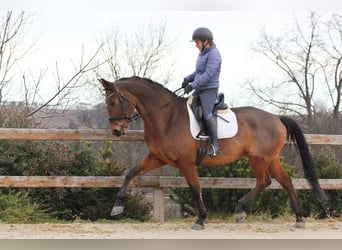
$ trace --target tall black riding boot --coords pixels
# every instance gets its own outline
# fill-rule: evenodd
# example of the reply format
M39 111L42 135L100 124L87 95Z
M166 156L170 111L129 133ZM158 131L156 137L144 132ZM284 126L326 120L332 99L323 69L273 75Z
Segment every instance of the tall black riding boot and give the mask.
M199 97L193 96L193 98L192 102L190 106L192 110L197 122L199 126L200 130L197 136L195 137L199 138L202 136L206 136L204 125L202 120L203 116L203 113L201 104L200 99Z
M212 116L211 118L207 120L203 119L205 123L210 139L210 146L208 151L208 155L212 157L213 157L221 153L220 145L219 145L217 133L217 121L216 117Z

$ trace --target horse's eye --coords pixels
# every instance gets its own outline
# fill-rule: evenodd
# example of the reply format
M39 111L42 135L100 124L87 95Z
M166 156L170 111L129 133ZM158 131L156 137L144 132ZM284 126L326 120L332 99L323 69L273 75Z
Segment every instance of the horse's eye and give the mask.
M110 101L110 105L113 106L117 105L116 104L116 102L114 101Z

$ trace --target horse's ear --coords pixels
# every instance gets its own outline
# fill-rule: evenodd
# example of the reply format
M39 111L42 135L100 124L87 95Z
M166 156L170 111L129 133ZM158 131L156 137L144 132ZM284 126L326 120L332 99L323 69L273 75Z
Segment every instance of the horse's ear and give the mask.
M102 79L98 79L98 80L102 85L105 89L110 88L111 84L111 83L106 80L101 78Z

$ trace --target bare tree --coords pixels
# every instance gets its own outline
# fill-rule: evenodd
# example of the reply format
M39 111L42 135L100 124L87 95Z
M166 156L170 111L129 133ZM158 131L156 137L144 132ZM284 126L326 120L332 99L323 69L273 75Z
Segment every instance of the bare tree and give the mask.
M10 83L14 76L14 71L16 64L34 47L34 43L25 47L23 44L25 27L30 23L30 16L23 12L17 14L12 11L2 12L1 10L0 14L0 18L3 20L0 20L0 105L3 101L3 92L6 86Z
M332 110L334 120L338 120L341 112L341 103L342 93L341 95L342 87L342 14L333 14L332 18L326 23L326 28L328 36L327 42L327 46L323 48L326 53L326 57L325 68L323 64L322 69L324 73L324 79L326 84L330 100L333 108L333 112Z
M22 95L20 104L23 108L20 116L32 121L34 125L38 121L48 123L49 119L65 115L69 110L80 102L81 90L87 88L89 82L94 82L94 71L103 78L107 75L98 72L109 72L114 79L124 76L156 77L164 82L168 82L173 73L173 67L166 63L172 48L172 42L168 42L166 36L166 23L156 25L151 22L137 30L133 35L118 36L118 31L108 33L104 39L93 52L87 52L82 45L81 57L72 63L74 71L71 75L66 76L60 64L57 61L53 70L47 67L34 72L30 66L20 65L19 60L27 54L30 48L23 50L22 42L23 25L29 24L26 18L26 14L22 12L16 17L13 12L7 12L3 22L0 37L0 105L2 102L3 90L14 82L14 75L19 76L15 80L22 84ZM50 95L41 93L41 85L49 85L54 91L50 91ZM10 111L1 116L1 120L8 120L7 116L14 113ZM8 126L27 126L27 124L21 125L11 125L7 122ZM98 103L94 100L93 105Z
M35 73L29 65L22 65L21 61L28 53L32 51L37 42L27 45L26 32L26 28L31 22L32 17L25 12L16 13L11 11L0 12L0 53L0 105L2 106L0 110L0 123L2 126L23 127L35 126L48 118L59 116L64 116L67 111L78 103L81 91L87 79L87 72L93 73L96 67L98 67L105 62L94 63L95 59L98 55L102 48L101 44L92 54L86 53L83 45L80 54L80 58L71 64L75 70L68 78L62 71L57 61L52 74L48 67L39 70ZM21 101L18 102L4 103L3 97L8 94L3 92L11 88L14 83L20 83L22 87L16 91ZM55 92L51 91L51 95L42 94L40 89L43 84L51 86L51 89L55 89ZM50 73L53 75L52 79L46 79Z
M294 113L304 118L310 127L315 127L315 114L319 112L318 108L322 106L314 97L323 90L328 90L334 117L338 119L340 111L341 87L342 83L341 76L342 45L341 40L342 35L341 28L341 17L336 15L326 23L326 17L320 16L313 12L308 15L307 22L301 22L295 17L294 27L289 32L285 32L279 36L273 36L265 31L265 29L261 31L260 38L254 48L256 52L260 53L270 60L283 74L283 81L278 80L269 88L258 88L252 80L248 84L255 95L264 102L274 106L281 110ZM283 99L280 97L279 93L284 93ZM325 35L329 34L329 40ZM319 104L317 108L315 104Z
M25 101L15 102L6 101L4 98L7 94L6 90L10 89L16 75L18 63L30 52L32 51L35 45L35 42L28 43L28 39L26 39L26 29L32 20L32 16L24 12L0 11L0 106L1 104L0 113L0 126L13 127L27 127L32 126L32 122L25 118L25 114L27 114L28 108L26 104L29 95L27 91L24 97Z
M313 97L316 81L317 72L319 68L315 55L316 51L320 45L317 26L319 18L313 13L310 14L310 29L306 34L296 19L296 27L291 33L287 33L281 37L277 37L270 35L264 30L261 31L260 39L254 49L265 56L279 68L285 74L285 80L271 87L278 89L283 87L290 88L295 87L297 90L295 98L291 98L287 95L283 100L278 100L265 89L259 89L250 84L253 91L260 99L283 110L290 111L302 116L302 109L305 109L309 125L313 120L314 108L313 101Z
M105 62L94 64L95 59L98 55L102 48L102 45L100 45L93 54L86 59L83 45L82 48L81 57L78 63L74 63L74 72L67 80L63 80L63 78L61 75L59 67L56 61L55 77L55 81L56 91L46 100L41 101L41 104L28 114L27 117L31 116L39 112L41 113L41 117L45 118L54 117L59 114L62 115L77 103L79 102L79 97L82 88L87 80L85 77L85 73L92 72L101 65L105 63Z
M119 42L119 32L117 28L106 33L104 39L100 42L103 44L102 49L102 53L103 57L107 59L105 64L109 69L110 74L113 79L117 79L121 77L121 74L125 75L125 73L123 73L122 67L120 63Z
M106 33L105 37L98 39L104 44L102 52L103 57L107 60L106 67L102 67L97 73L103 77L109 74L115 79L126 76L137 76L151 78L154 80L164 83L168 83L171 79L174 72L173 62L171 57L174 40L168 40L166 35L167 27L166 22L156 24L151 21L138 27L133 34L126 33L125 35L120 34L120 32L118 28Z

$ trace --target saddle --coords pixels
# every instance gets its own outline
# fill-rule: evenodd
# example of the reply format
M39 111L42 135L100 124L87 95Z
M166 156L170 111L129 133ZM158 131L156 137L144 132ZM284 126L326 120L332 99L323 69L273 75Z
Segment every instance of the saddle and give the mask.
M196 158L196 164L197 166L201 163L203 159L206 154L208 146L208 141L209 137L206 132L206 130L202 118L203 120L203 114L200 99L199 97L193 97L193 99L191 103L191 108L195 118L198 124L200 129L199 132L196 137L197 138L201 140L201 142L197 151ZM224 94L220 92L214 106L213 113L214 116L217 115L218 110L223 109L227 109L228 105L224 103Z
M193 97L193 99L190 106L193 113L200 127L200 131L198 136L199 138L202 137L206 136L205 126L204 125L202 120L203 116L203 114L200 99L199 97ZM225 102L225 100L224 93L219 93L214 106L213 111L213 115L216 116L219 110L226 110L228 109L228 105Z
M224 110L228 109L228 105L224 102L225 100L224 93L219 93L216 101L214 107L214 112L217 112L219 110Z

